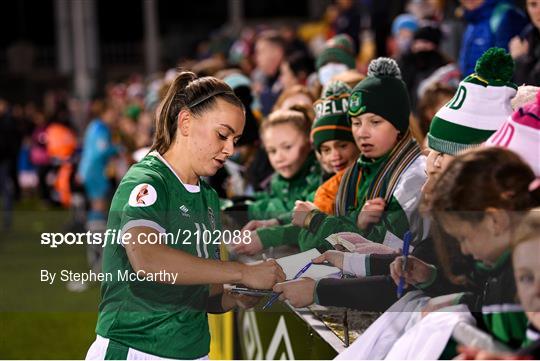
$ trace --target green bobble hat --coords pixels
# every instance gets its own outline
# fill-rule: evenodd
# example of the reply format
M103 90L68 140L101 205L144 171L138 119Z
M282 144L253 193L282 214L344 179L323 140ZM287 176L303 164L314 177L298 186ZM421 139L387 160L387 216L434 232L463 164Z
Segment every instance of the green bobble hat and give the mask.
M340 81L332 81L324 88L320 99L314 103L315 119L312 126L311 135L314 148L319 151L322 144L327 141L334 140L342 140L354 142L350 125L347 113L349 96L352 89L348 85Z
M405 84L401 78L401 72L394 59L381 57L370 62L368 68L367 77L357 84L352 91L349 101L349 116L355 117L367 113L372 113L380 116L391 123L398 130L403 134L408 130L409 125L410 107L409 96Z
M432 121L428 135L428 147L436 151L452 155L456 155L464 150L478 146L487 140L502 124L512 113L511 100L516 94L517 86L511 82L514 66L513 58L502 48L490 48L477 60L474 73L462 80L453 98L437 112Z
M323 50L316 59L316 66L317 70L321 67L328 63L339 63L344 64L351 69L356 68L355 54L353 41L350 36L343 34L339 34L330 39L326 42Z

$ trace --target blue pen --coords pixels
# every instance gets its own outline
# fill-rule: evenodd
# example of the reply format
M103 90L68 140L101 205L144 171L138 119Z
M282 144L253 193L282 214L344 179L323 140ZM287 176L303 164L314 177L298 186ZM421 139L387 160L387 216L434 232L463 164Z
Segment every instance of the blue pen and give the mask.
M404 240L402 253L404 258L402 269L403 274L406 271L407 267L407 263L409 252L410 244L412 237L412 233L409 231L407 231L404 236ZM403 294L405 283L405 278L401 275L399 282L399 284L397 290L397 298L401 298Z
M271 297L263 307L263 311L264 310L268 308L279 298L280 294L281 293L276 293ZM310 268L313 263L314 262L310 262L304 266L294 277L293 280L297 279Z

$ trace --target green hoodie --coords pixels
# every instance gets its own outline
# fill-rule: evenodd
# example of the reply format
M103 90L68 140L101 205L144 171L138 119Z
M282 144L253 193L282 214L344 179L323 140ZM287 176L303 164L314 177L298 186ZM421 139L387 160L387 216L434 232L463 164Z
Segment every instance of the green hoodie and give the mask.
M292 215L292 211L295 205L295 200L313 201L314 195L317 189L322 182L322 172L320 166L315 157L314 153L311 153L306 160L296 175L288 179L283 177L277 173L274 174L271 181L269 192L260 192L255 195L255 201L248 205L248 215L250 220L261 220L277 218L281 224L291 223Z
M487 331L498 340L513 348L520 347L522 343L526 340L527 319L522 307L518 302L516 295L516 288L512 264L511 253L508 251L501 255L493 266L487 266L481 263L477 263L474 278L475 283L481 285L482 289L477 293L466 293L460 298L459 302L467 305L472 312L477 311L481 311L481 319L477 320L479 327Z
M368 190L375 179L378 172L388 159L388 154L376 160L372 160L362 157L358 160L362 173L357 192L359 201L355 208L349 209L346 216L330 216L317 212L310 224L309 230L300 228L292 225L271 227L256 230L264 247L276 246L286 244L292 245L297 244L302 251L313 248L326 249L332 248L325 238L332 234L340 232L352 232L357 233L374 242L386 244L394 248L398 248L405 232L410 229L418 237L414 238L419 241L427 235L427 224L423 224L422 219L418 211L420 189L425 180L425 157L421 156L416 159L402 175L383 216L379 222L366 230L360 230L356 224L356 220L366 200Z

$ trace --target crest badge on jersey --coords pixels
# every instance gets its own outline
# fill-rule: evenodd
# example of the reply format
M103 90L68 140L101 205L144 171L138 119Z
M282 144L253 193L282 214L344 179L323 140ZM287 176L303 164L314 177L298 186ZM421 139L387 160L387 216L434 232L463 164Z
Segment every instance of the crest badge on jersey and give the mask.
M151 205L155 203L157 199L157 193L154 187L149 184L144 183L136 186L132 191L129 198L128 204L133 207L146 207Z

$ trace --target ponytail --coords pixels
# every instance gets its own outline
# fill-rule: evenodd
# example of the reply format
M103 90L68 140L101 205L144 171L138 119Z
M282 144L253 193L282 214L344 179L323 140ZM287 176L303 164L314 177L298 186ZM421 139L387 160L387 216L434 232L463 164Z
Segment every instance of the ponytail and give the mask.
M175 138L177 129L177 117L181 109L186 106L186 102L184 89L188 86L190 82L196 79L196 75L191 72L182 72L177 76L169 87L164 98L158 107L156 117L155 135L152 147L152 150L156 150L161 154L165 153L169 148Z
M187 71L182 71L175 79L168 89L165 96L157 108L154 140L151 149L163 154L168 150L173 143L175 139L178 127L178 116L181 110L186 109L192 114L196 116L202 116L205 112L214 108L217 104L216 99L220 98L227 102L244 110L243 104L228 85L219 79L212 77L207 77L197 78L195 73Z

